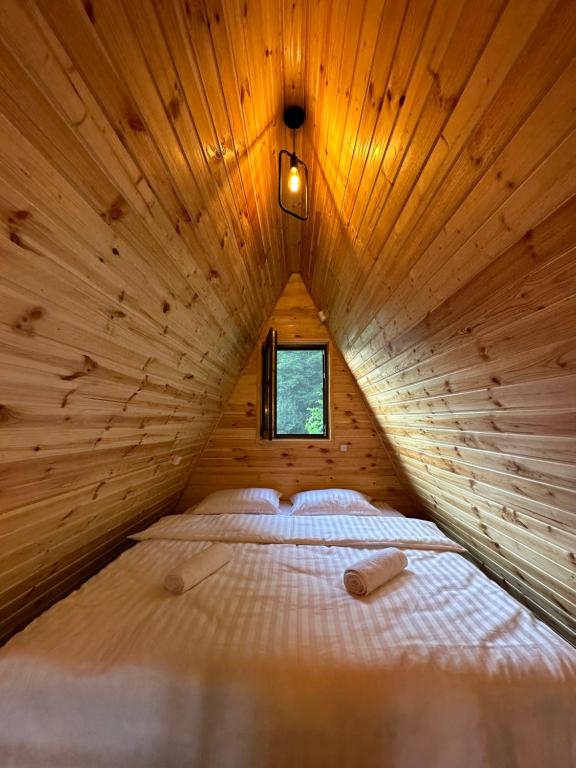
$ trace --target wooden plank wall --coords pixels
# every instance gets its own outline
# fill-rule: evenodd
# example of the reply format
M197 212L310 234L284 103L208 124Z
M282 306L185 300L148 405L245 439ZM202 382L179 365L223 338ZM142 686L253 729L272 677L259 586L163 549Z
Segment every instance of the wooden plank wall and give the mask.
M0 15L0 455L0 641L112 557L132 528L173 509L188 475L292 267L290 233L284 233L275 197L278 105L282 96L282 70L270 62L281 47L281 13L243 14L239 5L217 24L200 3L144 3L2 0Z
M398 479L376 425L340 353L331 342L328 332L317 316L317 311L299 275L292 275L271 316L261 331L259 341L240 377L213 433L196 465L179 506L184 509L213 491L224 488L265 486L278 489L287 497L300 490L333 487L342 487L360 490L409 514L412 506ZM277 330L279 341L329 341L331 384L331 434L328 440L259 440L259 414L260 346L270 326ZM349 450L344 453L338 448L345 443Z
M313 217L303 236L303 274L317 305L327 313L329 327L411 481L420 504L475 555L573 640L576 620L576 2L508 0L364 3L361 13L345 1L308 7L307 26L317 36L315 49L308 49L307 101L312 118L307 127L313 161Z

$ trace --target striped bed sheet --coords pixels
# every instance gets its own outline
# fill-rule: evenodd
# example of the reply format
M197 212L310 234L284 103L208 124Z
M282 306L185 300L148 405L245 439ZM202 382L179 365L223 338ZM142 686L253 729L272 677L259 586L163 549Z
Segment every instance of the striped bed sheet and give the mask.
M407 548L408 568L403 574L365 599L350 598L342 586L343 570L368 552L359 547L312 544L232 542L232 562L190 591L178 597L162 589L163 577L172 566L208 546L207 542L175 538L142 540L69 597L44 614L0 651L0 765L6 768L63 766L146 768L269 768L348 766L364 768L495 768L568 768L576 763L576 656L574 650L457 552Z
M377 500L374 500L370 503L384 515L386 516L405 517L402 513L392 507L386 502ZM280 500L278 514L281 515L291 515L293 512L293 506L291 502L286 500ZM185 510L185 514L192 514L197 505L195 504Z
M368 548L390 547L465 552L464 548L442 533L436 524L430 521L400 517L341 515L288 516L280 515L234 514L216 515L181 515L165 516L145 530L130 536L135 540L163 539L197 541L219 541L243 543L290 544L314 544Z

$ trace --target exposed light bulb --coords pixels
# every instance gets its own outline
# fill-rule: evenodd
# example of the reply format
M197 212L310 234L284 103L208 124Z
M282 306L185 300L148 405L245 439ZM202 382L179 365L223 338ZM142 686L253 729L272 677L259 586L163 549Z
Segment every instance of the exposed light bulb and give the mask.
M296 193L300 190L300 177L298 169L296 165L292 165L290 168L288 183L288 187L291 192Z

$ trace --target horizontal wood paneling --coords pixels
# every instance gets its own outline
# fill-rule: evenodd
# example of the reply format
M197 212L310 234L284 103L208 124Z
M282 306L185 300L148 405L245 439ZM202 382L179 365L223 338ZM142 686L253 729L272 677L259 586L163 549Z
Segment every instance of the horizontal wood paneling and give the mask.
M123 546L127 532L171 510L294 263L294 248L275 202L275 155L282 136L277 121L283 77L277 62L281 51L282 13L265 12L246 18L234 3L221 13L200 3L117 2L113 0L25 2L6 0L0 15L0 550L3 567L0 585L0 641L107 561Z
M576 6L571 2L438 2L365 4L361 28L331 18L329 23L346 29L346 46L333 51L328 36L313 57L323 63L322 80L307 79L314 117L309 134L313 147L313 222L304 234L302 261L306 281L375 416L389 439L419 505L468 546L476 557L573 640L576 626ZM387 43L371 33L383 28ZM309 6L310 19L323 12Z
M393 466L375 423L340 353L331 341L325 326L320 323L316 309L299 275L292 275L271 316L261 330L259 341L250 357L194 470L180 503L183 510L209 493L222 488L265 486L279 489L286 498L299 490L332 487L342 487L360 490L409 514L412 507ZM260 346L271 326L278 330L278 341L328 341L330 345L331 403L331 433L329 440L260 440L259 435L259 414ZM347 444L348 452L340 452L340 444Z

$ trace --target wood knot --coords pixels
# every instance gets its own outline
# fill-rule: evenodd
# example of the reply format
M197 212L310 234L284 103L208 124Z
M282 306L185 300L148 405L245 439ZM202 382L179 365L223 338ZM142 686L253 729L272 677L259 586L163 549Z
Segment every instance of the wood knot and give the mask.
M39 306L35 306L25 312L13 323L12 328L14 331L19 332L28 336L33 336L35 333L33 323L43 317L44 313L43 309Z
M92 0L84 0L84 9L91 23L94 24L95 22L95 18L93 4Z
M0 423L6 423L13 420L15 415L6 405L0 404Z
M111 205L107 210L101 217L109 224L114 221L121 219L125 214L123 207L125 203L124 199L120 195Z
M64 381L71 381L76 379L87 375L98 368L98 364L92 358L87 355L83 355L81 368L71 374L60 376L60 379Z
M133 114L128 117L127 121L129 126L133 131L138 132L146 132L146 128L144 123L141 117L137 114Z
M169 102L166 109L168 114L172 119L176 119L178 117L180 110L180 103L178 97L174 96Z
M121 206L117 205L113 205L108 211L109 217L112 221L121 219L124 214Z

